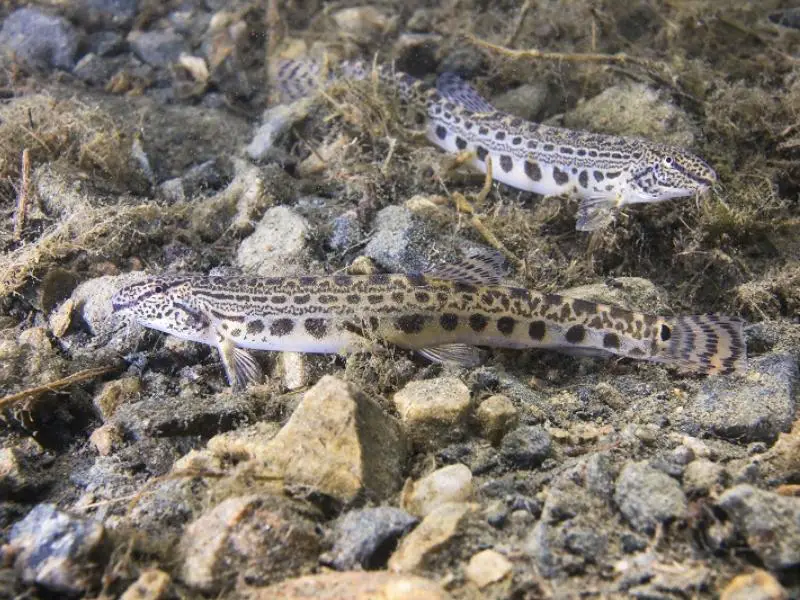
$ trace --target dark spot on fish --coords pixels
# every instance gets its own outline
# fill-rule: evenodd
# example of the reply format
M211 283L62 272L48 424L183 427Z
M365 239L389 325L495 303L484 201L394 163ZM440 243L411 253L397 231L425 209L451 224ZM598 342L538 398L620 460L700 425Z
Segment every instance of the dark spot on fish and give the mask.
M409 284L413 287L423 287L427 285L427 281L424 275L416 273L406 275L406 278Z
M516 320L511 317L505 316L498 319L497 324L497 328L502 334L506 335L510 335L512 334L516 324Z
M604 180L604 176L602 172L597 170L596 169L593 173L593 175L594 179L598 182L602 182Z
M447 129L443 126L439 125L438 127L437 125L435 132L437 137L441 140L445 140L447 136Z
M478 313L474 313L469 318L469 325L474 331L479 332L484 330L488 323L488 319L485 315Z
M665 342L669 340L670 340L672 332L671 333L671 328L664 324L662 324L660 331L660 336L661 340Z
M287 297L284 295L275 295L270 298L272 303L277 304L283 304L287 301Z
M620 349L620 339L618 335L614 333L606 333L603 338L603 344L604 348L609 348Z
M324 337L327 333L327 324L325 320L320 318L307 318L304 323L305 330L313 337L319 339Z
M455 142L457 149L463 151L467 146L467 142L466 140L462 138L457 136Z
M569 175L557 167L553 167L553 179L557 185L565 185L569 180Z
M477 146L476 149L476 155L478 159L479 160L483 162L485 161L487 154L488 156L488 151L485 147L481 146Z
M495 139L499 141L500 141L504 140L506 136L505 132L501 131L497 131L495 135Z
M294 302L295 303L301 305L308 303L310 300L310 296L309 294L306 294L302 295L294 296L293 300Z
M534 321L529 324L529 329L528 334L531 339L539 341L543 340L546 334L546 325L544 321L538 320L539 321Z
M608 172L606 173L606 177L609 179L614 179L620 176L621 174L621 172L617 171L619 172Z
M415 298L417 302L422 303L426 303L430 301L430 294L426 292L420 291L416 292L415 293Z
M566 341L575 344L582 342L585 338L586 332L584 325L574 325L568 329L565 335Z
M542 172L537 162L526 160L524 166L524 170L526 175L533 181L540 181L542 177Z
M512 144L515 145L517 145L521 144L522 140L523 139L519 136L515 136L512 140Z
M383 302L385 297L381 294L369 294L367 297L367 301L371 304L379 304Z
M459 320L457 315L452 313L445 313L440 316L440 324L442 328L446 331L452 331L456 329L458 325Z
M561 146L560 151L563 154L572 155L574 151L572 148L568 147L562 147Z
M359 294L348 294L346 297L346 301L351 304L356 304L360 302L361 298Z
M505 155L501 155L500 160L500 165L503 171L507 173L513 169L513 160L511 156Z
M415 334L419 333L423 330L425 323L425 318L422 314L413 314L400 316L395 323L397 328L401 331L407 334Z
M550 144L544 144L543 146L543 150L546 152L550 152L554 151L555 148L554 145Z
M588 171L584 170L580 172L578 179L580 185L584 188L588 188Z
M379 326L379 322L378 318L374 316L370 316L369 319L369 324L372 331L376 331L377 330Z
M396 303L399 304L404 302L405 298L405 294L402 292L397 291L399 292L393 292L391 295L392 300Z
M369 276L369 283L375 285L385 285L389 283L390 279L389 275L384 273L374 273Z
M480 126L478 132L479 134L485 136L489 134L489 130L487 127L483 126Z
M248 322L246 326L246 330L247 334L254 335L260 333L264 330L265 326L263 322L259 319L255 319Z
M286 318L281 318L273 321L270 326L270 334L274 336L279 337L284 336L288 334L292 331L294 327L294 323L292 319Z

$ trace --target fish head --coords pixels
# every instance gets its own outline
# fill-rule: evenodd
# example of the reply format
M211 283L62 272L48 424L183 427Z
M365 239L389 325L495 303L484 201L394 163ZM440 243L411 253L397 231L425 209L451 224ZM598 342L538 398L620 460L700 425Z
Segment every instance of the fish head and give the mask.
M631 172L630 184L631 190L626 202L655 202L699 194L711 188L717 181L717 176L713 169L700 158L680 148L663 145L659 145L646 150L642 160Z

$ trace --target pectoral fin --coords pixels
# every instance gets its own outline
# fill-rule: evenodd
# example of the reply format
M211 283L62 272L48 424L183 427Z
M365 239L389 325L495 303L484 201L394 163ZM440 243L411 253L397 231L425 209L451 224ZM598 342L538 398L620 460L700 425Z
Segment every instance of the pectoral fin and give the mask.
M416 350L419 354L427 358L433 362L442 363L450 363L465 367L476 367L483 363L484 357L483 352L476 347L463 344L448 344L439 346Z
M243 389L249 384L257 384L261 382L263 378L262 370L259 365L249 352L236 346L234 342L228 338L217 333L218 340L217 346L229 384L236 389Z
M602 196L596 197L592 196L581 200L577 214L576 230L583 231L592 231L605 228L614 220L614 208L619 204L615 199Z

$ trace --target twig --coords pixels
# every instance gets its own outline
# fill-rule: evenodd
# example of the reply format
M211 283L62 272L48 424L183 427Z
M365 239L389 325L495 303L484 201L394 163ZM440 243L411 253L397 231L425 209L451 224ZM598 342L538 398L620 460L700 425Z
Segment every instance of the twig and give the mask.
M467 40L474 45L497 52L511 58L519 58L541 60L550 60L572 62L599 62L624 64L629 63L641 65L652 69L657 63L651 60L635 57L622 52L614 54L594 53L569 53L541 51L537 49L517 50L494 44L480 39L467 33Z
M18 194L14 222L13 235L15 241L19 241L23 233L28 207L30 200L30 172L31 168L30 163L29 149L25 148L22 152L21 173L21 178L20 189Z
M279 43L283 36L283 32L279 30L282 23L277 0L267 0L266 15L265 15L267 34L266 56L267 60L264 64L269 64L270 59L274 57Z
M520 9L512 31L504 41L505 46L513 46L520 31L525 18L531 7L531 0L526 0Z
M35 397L48 392L56 391L65 387L101 376L113 371L117 370L118 366L106 366L87 369L54 381L27 389L17 393L8 395L0 399L0 409L29 397Z

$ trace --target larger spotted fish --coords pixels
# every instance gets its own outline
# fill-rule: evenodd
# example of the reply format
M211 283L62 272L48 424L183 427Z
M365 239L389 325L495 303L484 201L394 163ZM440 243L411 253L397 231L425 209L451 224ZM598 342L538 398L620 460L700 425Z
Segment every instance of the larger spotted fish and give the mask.
M219 350L230 384L241 385L262 379L259 367L247 350L262 350L344 354L371 349L375 343L387 343L418 352L432 360L474 366L481 360L477 346L516 348L547 348L586 353L610 354L679 366L684 370L707 374L727 374L742 368L746 357L741 320L715 315L668 317L639 313L608 305L502 285L491 263L479 258L443 267L426 275L347 275L267 278L172 275L153 276L123 288L112 298L115 311L129 310L140 323L185 339L212 345Z

